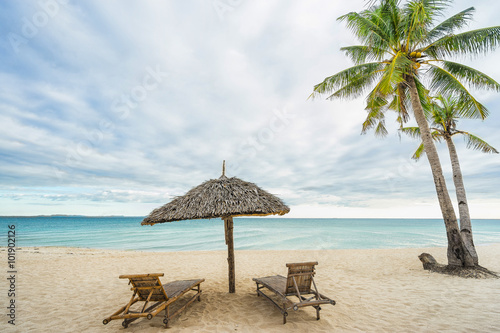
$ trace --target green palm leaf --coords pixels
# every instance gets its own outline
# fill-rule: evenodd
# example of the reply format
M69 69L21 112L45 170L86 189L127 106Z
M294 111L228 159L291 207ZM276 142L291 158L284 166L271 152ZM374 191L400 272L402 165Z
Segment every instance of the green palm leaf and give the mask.
M381 29L380 25L378 25L370 20L365 16L370 16L371 12L365 11L360 14L353 12L349 13L338 18L337 20L341 21L345 21L348 28L358 37L360 41L369 45L375 45L377 49L386 49L382 46L388 45L389 39L385 31Z
M444 69L434 65L431 65L428 71L428 73L431 79L431 90L434 90L438 94L449 96L457 96L462 102L462 107L460 113L461 116L467 118L479 118L483 119L487 117L489 113L485 106L484 106L475 99L458 79L449 72Z
M480 138L470 133L460 131L456 133L458 133L464 135L464 139L468 148L475 150L478 150L484 153L494 153L498 154L499 152L492 146Z
M367 116L366 120L363 122L361 134L366 134L369 129L375 128L374 132L375 136L382 137L387 136L388 132L385 126L385 114L378 109L370 109Z
M443 37L449 34L451 34L455 31L464 27L468 24L468 21L472 20L472 15L475 10L474 7L471 7L453 16L439 24L430 31L429 32L426 37L426 41L429 43L433 41Z
M447 71L452 75L459 79L461 79L472 87L479 89L484 89L489 90L500 91L500 84L485 74L477 70L472 68L455 62L447 61L442 61L443 65L443 69Z
M379 121L374 131L375 136L378 137L383 137L387 136L388 132L385 126L385 121L381 120L382 121Z
M405 20L403 21L404 27L404 38L406 39L406 43L407 47L414 44L418 41L424 38L427 34L427 27L432 20L433 14L435 10L438 10L438 8L434 8L428 1L410 1L406 7L404 11L405 15L404 16Z
M323 82L314 86L314 90L310 97L314 98L321 94L334 92L348 85L359 85L358 90L354 89L351 91L359 91L365 84L368 85L374 80L369 77L374 76L376 80L378 71L384 67L379 63L367 63L351 67L332 76L325 78ZM352 84L354 80L356 83Z
M405 81L405 75L410 73L412 69L413 62L402 52L398 52L384 71L384 74L381 79L379 85L379 89L382 94L388 94L392 93L399 84Z
M400 129L401 132L415 139L420 139L421 137L420 128L418 127L405 127Z
M397 91L393 94L393 98L391 102L388 106L388 109L396 112L398 116L396 120L400 127L409 120L410 117L408 111L412 108L409 104L409 95L407 87L405 83L400 83L396 88Z
M466 32L454 35L448 35L438 40L426 49L427 53L432 55L435 59L444 58L448 56L463 55L469 54L469 55L474 56L481 54L485 54L496 49L500 43L500 26L495 26Z
M422 142L412 156L412 159L417 160L418 160L423 156L425 152L424 148L424 144Z
M372 47L358 45L356 46L344 47L340 49L347 56L357 65L365 63L368 59L369 61L375 60L379 61L383 60L383 55L385 54L385 50L381 49L376 49Z

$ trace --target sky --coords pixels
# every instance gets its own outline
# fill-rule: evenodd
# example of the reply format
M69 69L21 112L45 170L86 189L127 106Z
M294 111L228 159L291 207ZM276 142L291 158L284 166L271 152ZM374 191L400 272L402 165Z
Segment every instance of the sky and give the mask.
M419 142L399 135L394 117L388 116L389 135L379 139L371 133L361 136L361 125L366 116L364 97L351 100L308 99L314 86L325 78L353 65L339 48L359 43L338 17L349 12L363 10L367 0L338 1L330 0L270 0L108 1L39 0L0 2L0 180L0 215L44 215L57 214L142 216L205 181L221 176L222 160L226 160L226 175L249 181L278 196L292 209L287 217L356 218L437 218L441 215L427 159L416 162L410 159ZM462 138L454 140L458 150L472 218L500 218L500 155L467 150ZM488 120L461 120L458 127L476 134L498 149L500 145L500 93L478 91L473 93L491 112ZM471 6L477 8L469 29L499 25L500 2L460 0L454 3L447 17ZM477 58L460 60L500 81L499 50ZM446 145L437 144L451 198L456 201Z

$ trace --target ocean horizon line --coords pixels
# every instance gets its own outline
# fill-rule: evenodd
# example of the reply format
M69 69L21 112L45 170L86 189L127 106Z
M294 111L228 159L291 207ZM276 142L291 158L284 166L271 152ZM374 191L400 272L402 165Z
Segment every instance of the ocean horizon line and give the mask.
M267 219L265 218L274 219L358 219L381 220L409 219L410 220L442 220L442 217L293 217L271 215L267 216L238 216L233 218L238 219ZM0 218L28 218L51 217L72 217L95 218L144 218L148 215L93 215L71 214L41 214L39 215L0 215ZM500 217L477 218L471 217L472 220L500 220ZM222 217L213 217L215 218L189 219L190 220L209 220L218 219ZM461 220L458 217L457 220Z

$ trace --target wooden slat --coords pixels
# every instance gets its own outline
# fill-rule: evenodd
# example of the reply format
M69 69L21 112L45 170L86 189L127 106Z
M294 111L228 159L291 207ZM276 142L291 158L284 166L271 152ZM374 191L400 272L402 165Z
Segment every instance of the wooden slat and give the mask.
M318 265L318 264L317 260L316 262L311 262L295 263L288 263L287 262L286 267L305 266L313 266Z
M287 280L284 276L278 275L274 275L276 276L271 276L259 278L253 278L253 282L254 281L263 285L267 288L274 292L282 297L285 297L286 282Z
M299 273L291 273L287 276L292 277L305 276L307 277L315 274L312 272L301 272Z
M148 274L140 274L124 275L120 275L119 278L121 279L132 278L136 278L153 277L160 277L164 276L164 273L152 273Z
M194 279L192 280L187 280L173 281L163 285L163 287L167 294L169 299L175 300L176 299L181 296L185 293L199 285L206 280L204 279Z
M131 288L131 290L139 290L137 291L142 290L161 289L162 287L162 285L154 285L150 286L144 286Z

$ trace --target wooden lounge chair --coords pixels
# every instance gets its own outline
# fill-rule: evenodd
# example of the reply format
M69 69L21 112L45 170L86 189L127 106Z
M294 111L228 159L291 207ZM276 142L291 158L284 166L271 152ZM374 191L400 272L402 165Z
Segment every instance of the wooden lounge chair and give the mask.
M129 279L129 282L132 286L133 295L128 304L124 306L110 316L103 320L104 326L112 320L119 320L123 319L122 326L126 329L130 323L140 318L146 318L150 320L163 310L165 310L165 316L163 322L167 328L169 320L177 315L196 299L200 302L201 288L201 283L206 280L202 279L185 280L175 281L162 285L159 278L165 274L162 273L156 273L152 274L126 275L120 275L119 278L124 279ZM188 301L179 308L176 308L173 314L170 313L170 307L189 291L195 291L194 295L188 299L182 298ZM145 302L138 310L133 305L138 302ZM134 307L134 311L130 310ZM148 307L151 302L152 304Z
M280 275L257 278L253 278L257 285L257 296L261 295L265 297L278 307L283 315L283 324L286 324L286 318L290 309L296 311L302 307L311 306L316 309L317 321L321 318L319 312L321 309L320 305L329 304L336 305L335 301L319 293L314 281L315 267L318 263L316 262L305 262L303 263L289 263L285 265L288 267L288 274L287 278ZM274 293L274 297L266 295L261 289L266 288ZM294 302L288 297L295 296L299 300ZM306 295L310 296L308 299Z

